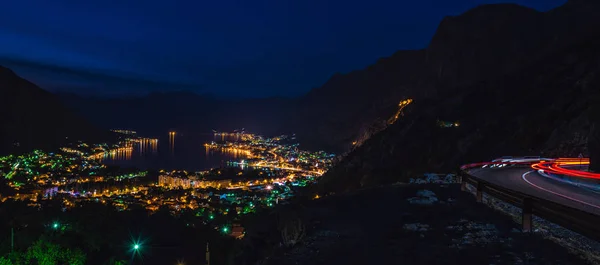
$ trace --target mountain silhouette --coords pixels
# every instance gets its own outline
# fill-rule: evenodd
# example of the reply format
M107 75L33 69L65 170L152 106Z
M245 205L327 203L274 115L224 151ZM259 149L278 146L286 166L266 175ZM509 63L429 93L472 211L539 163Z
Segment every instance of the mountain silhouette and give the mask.
M228 130L245 127L250 131L267 134L282 133L296 133L303 147L309 149L323 149L340 153L353 148L351 144L374 128L381 128L381 122L389 119L397 110L398 102L410 98L417 102L442 100L455 94L466 95L474 85L484 81L499 80L524 70L539 67L540 61L597 35L600 24L600 2L589 0L572 0L559 7L545 13L514 4L493 4L479 6L457 16L443 18L428 46L420 50L402 50L363 69L345 73L337 73L321 86L298 98L292 99L229 100L191 95L176 96L154 94L144 97L120 99L69 99L64 102L80 111L86 117L104 127L116 127L129 126L140 130L163 131L167 128L183 128L193 130L207 131L211 129ZM509 90L498 86L499 91Z
M599 18L585 15L595 13L589 10L600 11L599 5L593 1L568 1L564 6L545 13L539 13L523 10L518 12L532 17L537 26L528 34L517 34L496 49L503 59L493 59L499 64L481 69L469 68L470 60L475 61L485 57L443 53L450 57L455 56L450 75L440 74L439 78L443 80L435 89L435 96L416 98L413 104L407 107L403 116L394 124L374 136L352 152L332 170L322 177L319 188L321 192L337 192L408 180L427 172L454 172L460 164L489 160L505 155L541 155L551 157L576 157L580 154L592 157L592 169L596 170L600 151L598 123L600 123L600 64L600 33L595 26ZM491 5L474 9L457 18L446 19L442 24L463 20L486 29L486 23L473 19L479 17L485 20L496 10L522 21L512 9L520 7L512 5ZM561 26L564 22L581 27L571 31ZM491 39L494 32L513 32L502 27L487 33ZM478 51L477 45L465 43L466 50ZM444 122L457 122L458 127L439 126ZM473 73L471 81L467 82L469 74L462 76L458 73ZM484 39L477 43L494 44ZM508 43L514 43L509 48L501 49ZM533 40L523 41L521 36L526 39L536 36ZM536 43L537 48L523 44ZM509 56L520 63L512 63ZM479 81L477 75L486 77ZM485 14L475 14L486 10Z
M375 120L389 118L394 112L399 101L408 98L419 100L435 97L442 91L451 88L467 86L483 80L497 78L524 68L551 54L595 35L600 25L600 2L589 0L569 1L562 6L546 12L541 12L514 4L495 4L479 6L460 15L447 17L442 20L429 45L421 50L399 51L387 58L382 58L376 63L364 69L344 74L336 74L322 86L313 90L300 100L294 112L301 115L285 126L298 133L298 137L321 147L342 150L355 140L361 129L370 127Z
M98 140L111 135L92 126L79 116L74 114L65 107L56 96L38 87L34 84L18 76L10 69L0 66L0 125L0 153L18 153L28 151L35 148L56 148L67 142L88 139Z

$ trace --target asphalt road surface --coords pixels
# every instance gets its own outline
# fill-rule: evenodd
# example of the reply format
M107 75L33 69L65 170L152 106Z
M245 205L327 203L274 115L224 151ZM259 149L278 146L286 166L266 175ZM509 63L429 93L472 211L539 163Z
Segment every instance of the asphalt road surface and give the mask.
M595 191L563 182L540 175L534 170L530 168L506 167L504 168L475 168L468 170L468 173L483 180L516 191L551 201L599 215L600 215L600 192Z

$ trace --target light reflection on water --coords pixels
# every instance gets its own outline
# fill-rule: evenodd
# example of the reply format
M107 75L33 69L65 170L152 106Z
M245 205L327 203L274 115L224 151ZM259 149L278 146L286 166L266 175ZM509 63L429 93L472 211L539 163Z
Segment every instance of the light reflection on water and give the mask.
M102 161L108 165L114 165L126 167L135 167L141 169L162 169L169 170L178 169L192 171L204 170L215 167L225 166L227 161L231 160L236 161L245 157L242 153L233 151L223 152L208 149L203 145L212 141L240 141L240 135L224 136L216 136L212 134L194 134L172 133L171 132L158 139L143 139L132 142L130 147L116 150L105 155Z

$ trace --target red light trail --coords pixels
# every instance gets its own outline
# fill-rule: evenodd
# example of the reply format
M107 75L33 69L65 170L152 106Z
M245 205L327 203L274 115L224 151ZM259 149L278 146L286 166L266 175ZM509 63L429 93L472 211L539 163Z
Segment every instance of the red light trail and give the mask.
M568 166L586 166L590 163L588 158L560 158L550 161L540 161L540 163L533 164L531 168L538 170L542 170L547 173L552 174L556 174L574 177L578 177L592 179L600 179L600 174L585 171L566 168Z
M590 163L589 158L556 158L558 159L541 160L537 163L525 162L487 162L475 163L461 166L461 169L464 170L469 168L485 166L486 165L499 165L503 164L507 165L526 164L531 164L531 168L537 170L541 170L549 174L553 174L591 179L595 179L600 180L600 173L595 173L579 170L566 168L566 167L583 166L588 166Z

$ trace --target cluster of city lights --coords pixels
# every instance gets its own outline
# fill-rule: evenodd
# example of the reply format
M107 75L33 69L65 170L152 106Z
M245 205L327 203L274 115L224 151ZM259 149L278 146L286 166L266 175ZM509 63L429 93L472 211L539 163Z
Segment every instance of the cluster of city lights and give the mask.
M119 210L128 210L134 205L143 207L151 213L165 206L174 214L188 212L193 214L206 224L226 235L238 238L243 236L243 228L239 226L239 216L255 213L262 208L269 208L288 201L294 194L296 187L305 187L315 182L333 163L334 155L323 152L310 152L299 149L297 144L291 144L293 137L281 136L269 138L247 133L215 134L216 138L235 136L234 140L208 143L206 149L213 152L235 153L225 167L198 172L189 172L184 170L158 171L158 182L144 180L148 172L134 169L122 171L105 165L108 159L128 159L136 149L153 150L158 140L136 137L134 131L114 130L124 137L117 143L88 144L80 142L66 146L55 153L48 153L38 150L27 154L0 157L0 168L3 177L9 180L9 185L19 192L4 199L31 201L30 205L41 206L40 200L59 198L65 210L90 202L112 205ZM134 255L141 255L145 243L140 240L132 240L131 249ZM50 229L59 232L69 230L69 225L57 221L46 225ZM171 148L174 144L176 132L169 132Z

